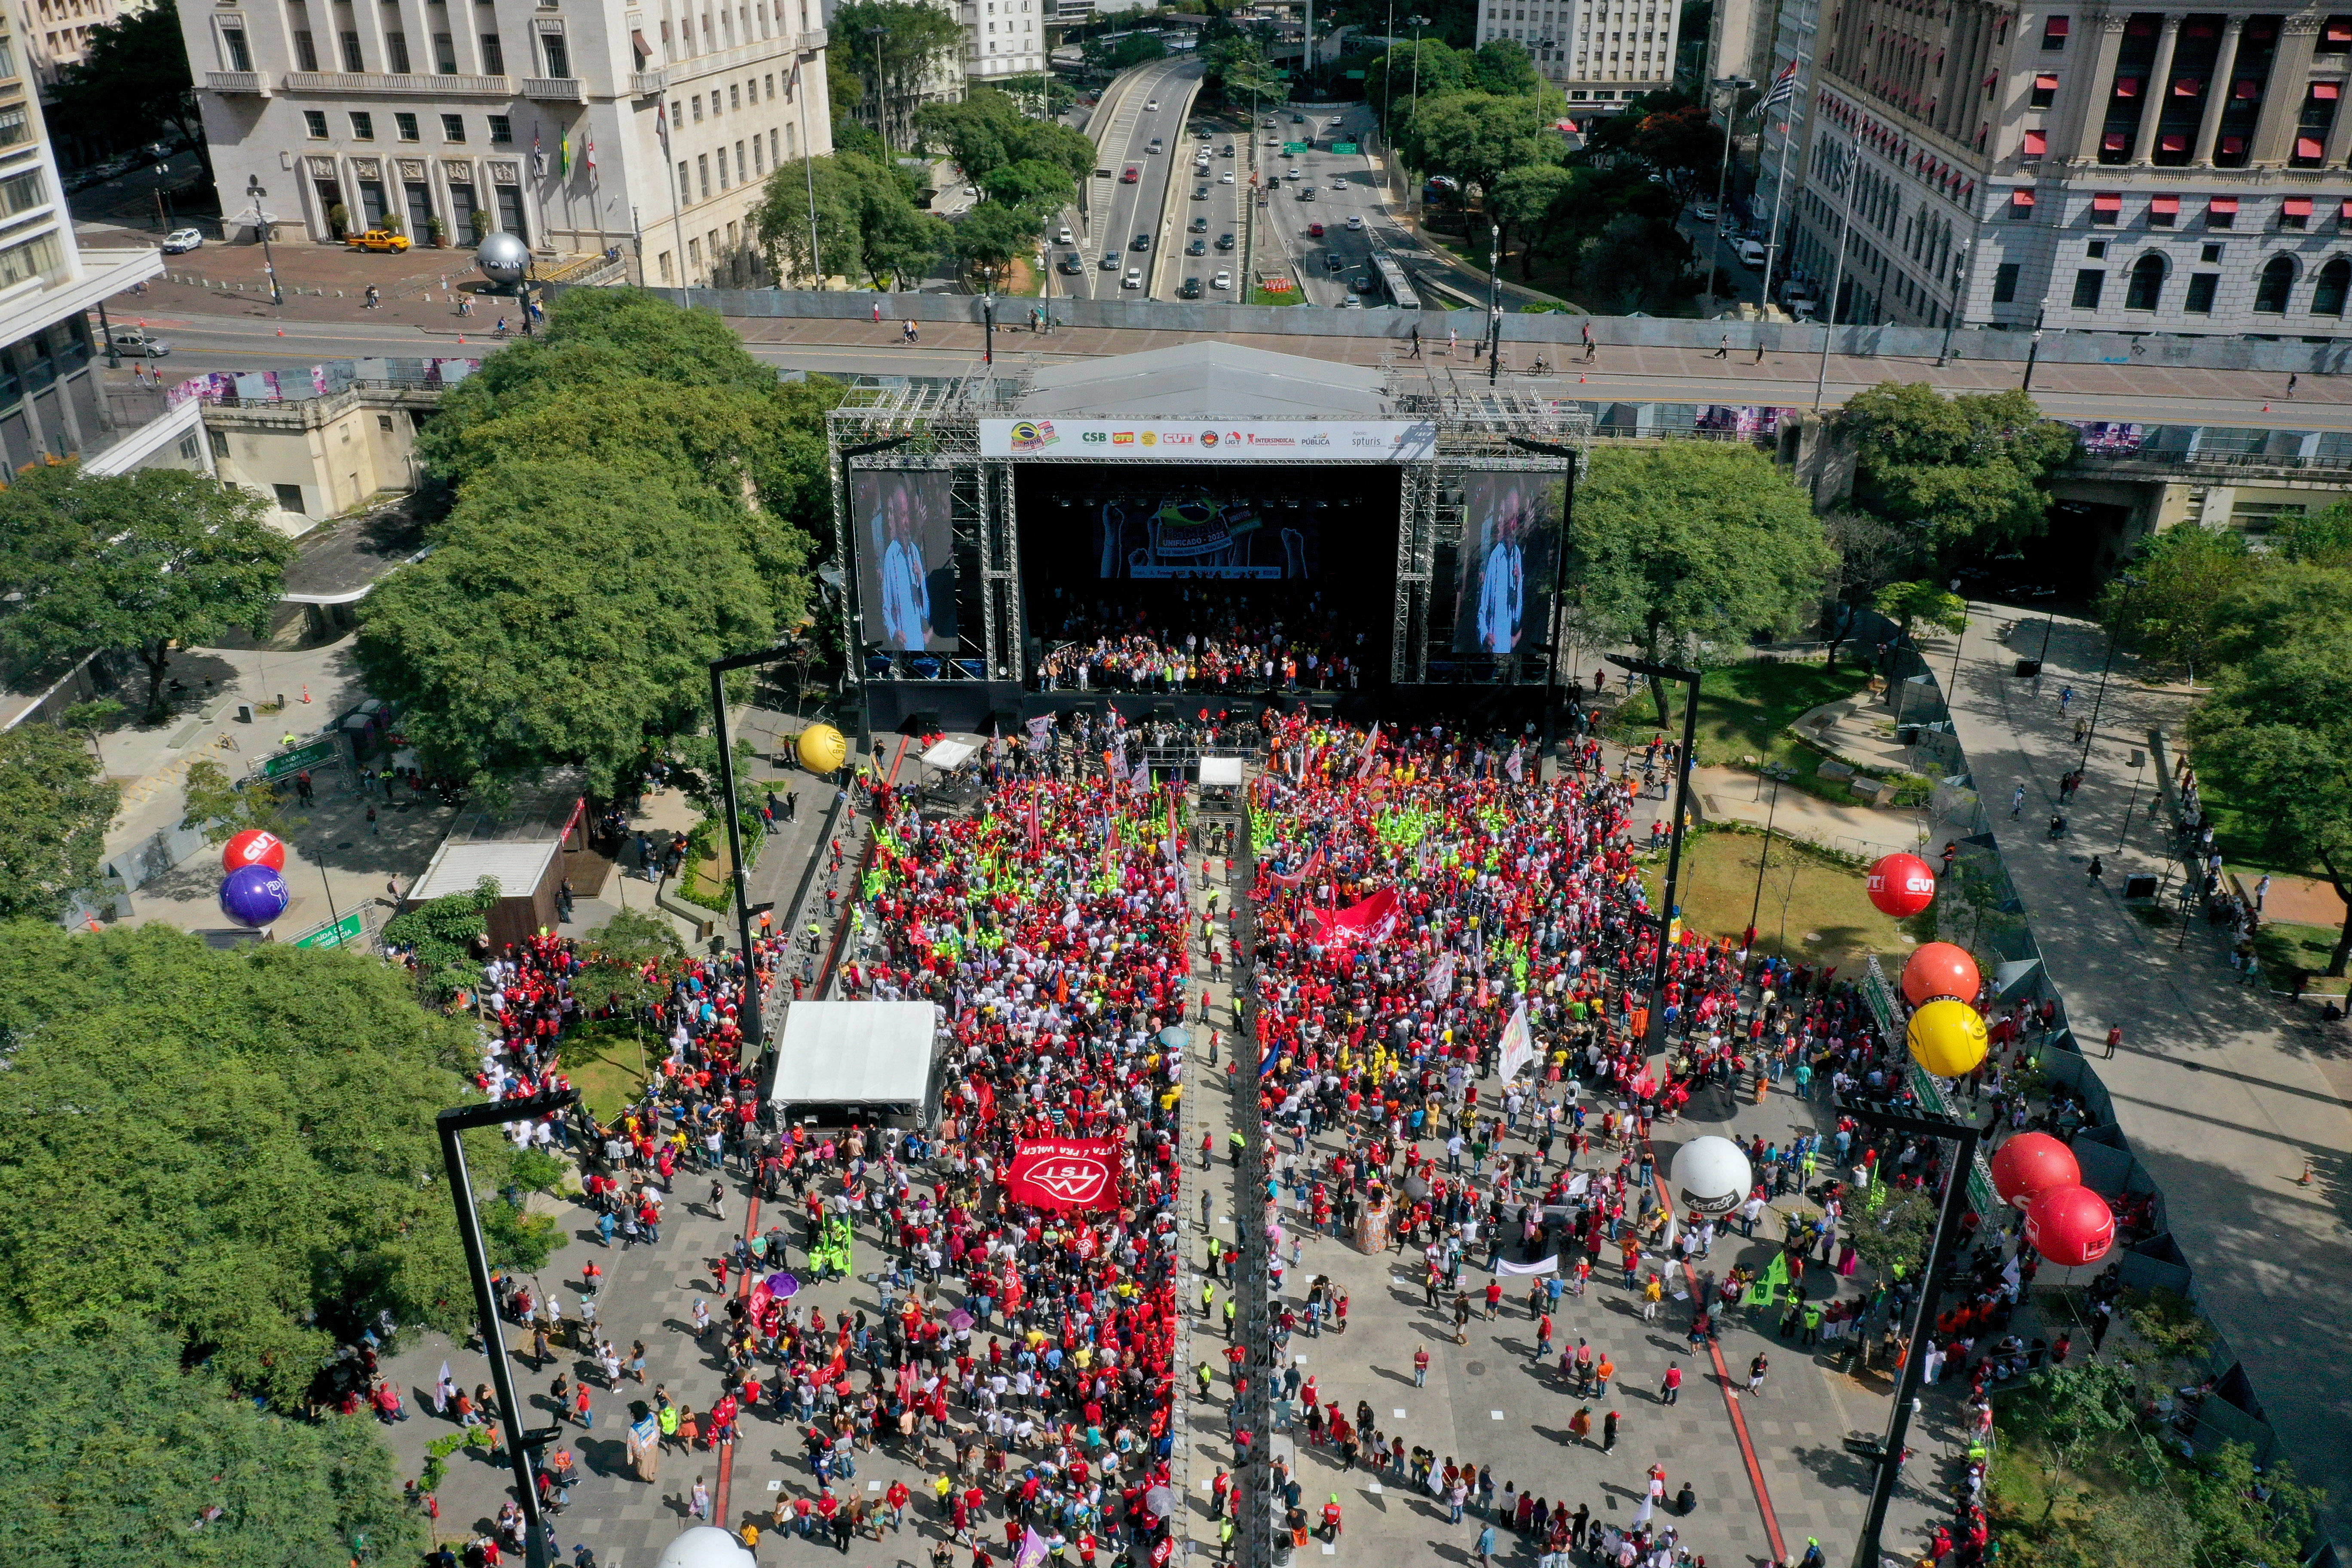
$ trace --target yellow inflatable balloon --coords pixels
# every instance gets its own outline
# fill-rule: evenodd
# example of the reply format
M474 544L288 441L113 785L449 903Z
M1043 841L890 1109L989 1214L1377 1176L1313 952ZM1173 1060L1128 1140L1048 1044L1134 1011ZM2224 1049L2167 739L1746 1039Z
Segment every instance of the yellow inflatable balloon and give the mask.
M814 724L802 731L797 742L797 754L802 764L814 773L829 774L842 767L847 754L847 742L840 731L827 724Z
M1984 1059L1989 1047L1988 1030L1980 1016L1966 1003L1949 997L1932 1000L1914 1012L1906 1035L1911 1057L1929 1074L1948 1078L1969 1074Z

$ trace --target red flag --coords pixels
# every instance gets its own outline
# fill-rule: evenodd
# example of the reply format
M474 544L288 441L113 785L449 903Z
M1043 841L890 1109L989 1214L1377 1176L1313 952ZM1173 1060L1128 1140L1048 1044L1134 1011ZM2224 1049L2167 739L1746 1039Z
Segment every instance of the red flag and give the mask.
M1092 1210L1114 1206L1119 1158L1116 1140L1045 1139L1021 1142L1005 1177L1005 1192L1013 1201L1056 1211Z
M1344 945L1352 942L1379 946L1393 934L1401 920L1397 890L1391 886L1336 914L1312 910L1306 912L1311 939L1326 945Z

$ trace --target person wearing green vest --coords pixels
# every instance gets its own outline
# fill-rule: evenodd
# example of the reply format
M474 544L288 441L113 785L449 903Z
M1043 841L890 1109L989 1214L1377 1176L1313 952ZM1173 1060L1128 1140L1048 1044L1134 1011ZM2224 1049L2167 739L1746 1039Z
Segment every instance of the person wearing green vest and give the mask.
M1219 1521L1219 1555L1221 1561L1230 1561L1235 1534L1235 1527L1232 1515L1228 1513Z
M1237 1169L1241 1155L1248 1148L1248 1141L1245 1132L1235 1129L1229 1136L1229 1153L1233 1166Z
M665 1402L657 1412L658 1427L661 1435L660 1446L664 1447L677 1436L680 1419L678 1408Z
M1202 1292L1202 1302L1201 1314L1205 1319L1210 1318L1213 1313L1215 1300L1215 1291L1213 1284L1204 1284Z
M1235 1328L1236 1301L1229 1298L1223 1305L1224 1332L1228 1340L1233 1339Z

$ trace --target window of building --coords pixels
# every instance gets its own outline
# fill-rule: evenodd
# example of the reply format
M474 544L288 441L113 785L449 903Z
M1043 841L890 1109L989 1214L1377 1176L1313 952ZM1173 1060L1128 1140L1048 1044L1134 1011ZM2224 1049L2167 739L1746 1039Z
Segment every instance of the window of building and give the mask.
M412 142L421 140L418 117L415 112L395 111L394 115L397 138L402 142Z
M2070 32L2071 21L2069 17L2054 16L2046 20L2042 41L2042 47L2048 51L2063 50Z
M373 117L371 111L351 111L350 116L353 138L362 141L372 141L373 137Z
M213 429L206 432L213 455L215 458L227 458L230 455L229 443L226 432L223 430Z
M273 485L277 505L281 510L299 515L304 513L302 488L298 485L278 483Z
M292 34L296 69L306 72L316 72L319 68L314 35L306 29Z
M21 105L0 108L0 147L11 146L26 141L30 135L28 111Z
M2315 52L2320 55L2342 56L2352 52L2352 16L2338 15L2327 17L2322 26L2319 37L2315 46Z
M184 462L195 462L199 460L202 448L202 445L197 435L191 433L182 438L178 446L179 458Z
M709 158L707 154L698 154L696 161L700 199L708 200L711 194Z
M303 118L307 133L312 139L326 139L329 134L328 121L326 112L319 110L303 110Z
M730 84L728 89L729 99L729 107L730 110L739 110L740 106L740 93L739 85Z
M488 75L504 75L506 70L503 55L501 36L495 32L479 35L483 68Z
M242 27L224 27L220 33L224 50L229 70L239 72L250 72L253 68L246 35Z
M2223 259L2224 246L2220 243L2207 243L2200 247L2200 261L2207 264L2218 264Z
M445 113L440 116L442 130L445 141L455 143L466 142L465 123L463 115L455 113Z
M2284 314L2287 310L2294 278L2294 264L2289 257L2279 256L2265 264L2258 274L2253 309L2257 313Z
M2305 230L2308 228L2313 208L2312 197L2291 197L2283 200L2279 220L2279 227L2284 230Z
M405 35L400 32L389 32L385 37L389 69L395 74L409 74L412 68Z
M2035 203L2035 194L2027 188L2011 189L2008 208L2008 217L2013 221L2028 221L2032 217Z
M2108 254L2109 242L2103 239L2087 241L2085 247L2085 253L2088 258L2094 259L2105 259Z
M665 249L657 255L657 272L661 282L667 284L673 282L673 254Z
M20 75L16 60L12 42L5 36L0 36L0 79L15 79Z
M357 73L365 69L361 47L360 36L356 31L345 31L339 34L339 38L343 71Z
M681 159L677 163L678 199L683 203L692 202L693 197L689 176L689 166L686 160Z
M691 108L691 119L693 122L698 123L704 119L703 100L698 93L689 100Z
M2207 225L2210 229L2228 229L2233 227L2239 204L2236 197L2214 197L2208 202Z
M2038 162L2045 156L2047 152L2047 133L2044 130L2034 129L2024 132L2022 142L2022 157L2028 162Z
M2095 193L2089 221L2095 225L2113 225L2118 222L2121 207L2121 193Z
M446 75L456 74L458 69L452 34L436 32L433 37L436 73Z
M727 148L722 144L716 152L719 190L723 192L730 188L730 184Z
M0 180L0 210L13 216L44 205L47 201L42 172L37 168Z
M2163 258L2151 252L2140 258L2133 266L2128 279L2126 306L2126 310L2154 311L2158 308L2165 271Z
M2158 195L2151 198L2147 217L2150 227L2176 227L2179 208L2179 197L2176 195Z
M568 47L564 36L561 32L544 31L540 34L540 42L545 62L547 76L552 79L569 79L572 74L569 63Z
M1992 302L1996 304L2012 303L2015 300L2021 268L2018 262L2002 262L1996 267L1993 284Z
M62 264L62 252L54 235L43 235L24 243L0 249L0 287L10 286L34 277L55 274Z
M2103 294L2105 273L2103 269L2084 268L2077 271L2073 292L2073 307L2079 310L2095 310L2099 308Z
M773 100L776 97L776 80L775 76L772 73L763 78L765 96L769 100Z
M2059 79L2055 73L2042 73L2034 77L2031 91L2030 107L2039 109L2051 107L2054 100Z
M688 244L689 276L701 268L701 255L700 241L697 239L688 239Z
M2352 291L2352 259L2338 257L2330 260L2318 271L2310 309L2314 314L2341 317L2345 313L2347 293Z
M488 117L488 138L493 144L509 144L513 140L510 116L492 115Z

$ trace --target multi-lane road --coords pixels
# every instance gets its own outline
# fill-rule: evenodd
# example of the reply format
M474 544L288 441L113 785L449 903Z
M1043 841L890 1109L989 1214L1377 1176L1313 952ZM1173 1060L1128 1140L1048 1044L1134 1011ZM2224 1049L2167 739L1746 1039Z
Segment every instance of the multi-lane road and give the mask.
M1186 134L1187 113L1197 96L1202 68L1195 59L1172 59L1151 63L1121 76L1107 89L1089 132L1098 146L1097 172L1088 181L1087 211L1069 214L1070 244L1055 237L1048 247L1053 294L1062 297L1172 299L1183 275L1164 263L1186 226L1186 216L1168 209L1202 205L1187 200L1192 185L1181 184L1192 169L1195 142ZM1075 256L1079 267L1074 274L1064 270L1066 259ZM1169 203L1171 180L1180 183L1177 202ZM1149 236L1145 249L1134 248L1138 236ZM1130 269L1136 274L1136 287L1125 287Z

